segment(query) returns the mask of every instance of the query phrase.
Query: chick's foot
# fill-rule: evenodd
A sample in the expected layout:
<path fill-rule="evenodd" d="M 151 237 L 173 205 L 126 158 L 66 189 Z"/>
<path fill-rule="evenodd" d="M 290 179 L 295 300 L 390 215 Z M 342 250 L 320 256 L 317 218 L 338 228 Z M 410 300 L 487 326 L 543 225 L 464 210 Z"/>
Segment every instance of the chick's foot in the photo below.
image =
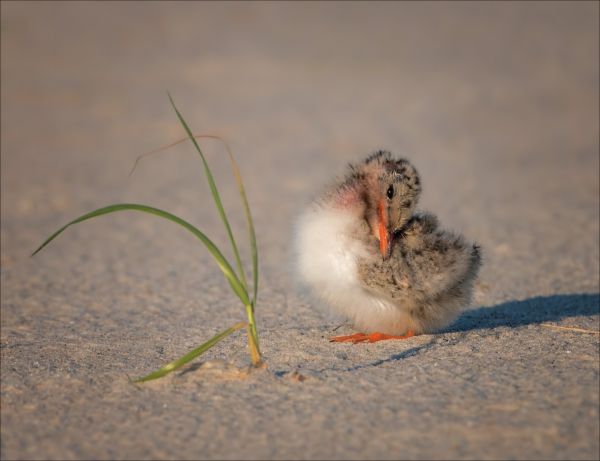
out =
<path fill-rule="evenodd" d="M 410 338 L 416 335 L 410 329 L 406 334 L 402 335 L 392 335 L 381 333 L 376 332 L 368 334 L 362 333 L 357 333 L 352 335 L 342 336 L 338 336 L 330 338 L 330 342 L 350 342 L 356 344 L 366 342 L 372 343 L 385 340 L 401 340 Z"/>

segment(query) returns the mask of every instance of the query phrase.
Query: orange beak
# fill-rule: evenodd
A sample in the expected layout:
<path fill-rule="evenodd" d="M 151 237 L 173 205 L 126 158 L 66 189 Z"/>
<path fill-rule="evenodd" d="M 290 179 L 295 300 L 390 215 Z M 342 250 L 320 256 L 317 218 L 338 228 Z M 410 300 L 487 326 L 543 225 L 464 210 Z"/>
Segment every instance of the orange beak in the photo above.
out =
<path fill-rule="evenodd" d="M 381 201 L 378 208 L 379 220 L 379 233 L 380 251 L 382 255 L 383 259 L 387 259 L 391 253 L 391 239 L 387 227 L 388 223 L 387 216 L 385 210 L 385 202 Z"/>

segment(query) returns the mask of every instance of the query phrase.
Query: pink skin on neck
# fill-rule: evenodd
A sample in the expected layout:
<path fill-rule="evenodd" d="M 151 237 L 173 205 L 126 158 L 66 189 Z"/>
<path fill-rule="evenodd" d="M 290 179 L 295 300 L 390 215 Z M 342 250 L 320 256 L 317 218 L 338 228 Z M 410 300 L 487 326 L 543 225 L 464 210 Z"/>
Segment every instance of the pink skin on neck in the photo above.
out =
<path fill-rule="evenodd" d="M 358 191 L 354 188 L 349 187 L 342 190 L 335 196 L 334 200 L 334 204 L 336 208 L 347 209 L 356 207 L 360 205 L 360 197 Z"/>

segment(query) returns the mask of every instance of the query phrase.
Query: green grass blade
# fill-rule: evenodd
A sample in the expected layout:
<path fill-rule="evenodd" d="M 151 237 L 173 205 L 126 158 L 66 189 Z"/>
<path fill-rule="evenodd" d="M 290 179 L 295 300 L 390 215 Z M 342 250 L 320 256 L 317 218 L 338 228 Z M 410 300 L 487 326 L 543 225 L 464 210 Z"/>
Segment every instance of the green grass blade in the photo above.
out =
<path fill-rule="evenodd" d="M 229 222 L 227 218 L 222 204 L 221 199 L 208 164 L 198 144 L 195 139 L 193 134 L 182 116 L 178 110 L 170 94 L 168 92 L 168 96 L 173 108 L 190 139 L 201 157 L 204 167 L 205 172 L 211 191 L 214 201 L 222 221 L 227 231 L 231 243 L 240 277 L 244 287 L 247 291 L 247 283 L 244 272 L 239 253 Z"/>
<path fill-rule="evenodd" d="M 243 204 L 247 222 L 252 255 L 253 291 L 253 298 L 251 304 L 246 305 L 248 320 L 248 333 L 249 343 L 253 364 L 260 364 L 260 354 L 256 324 L 254 320 L 254 309 L 256 305 L 258 286 L 258 260 L 256 238 L 253 222 L 249 207 L 247 198 L 238 165 L 227 142 L 220 136 L 208 134 L 198 134 L 193 136 L 195 139 L 206 138 L 218 140 L 223 144 L 229 157 L 233 173 Z M 187 137 L 140 155 L 136 159 L 130 174 L 134 171 L 139 161 L 146 156 L 169 148 L 184 141 L 191 139 Z"/>
<path fill-rule="evenodd" d="M 70 226 L 95 217 L 115 212 L 127 210 L 141 211 L 161 217 L 176 223 L 182 226 L 191 232 L 204 243 L 228 281 L 233 290 L 244 304 L 250 303 L 247 291 L 241 283 L 231 266 L 217 247 L 208 237 L 194 226 L 174 215 L 165 211 L 149 206 L 137 204 L 115 204 L 95 210 L 89 213 L 85 214 L 63 226 L 43 242 L 32 254 L 33 257 L 36 254 L 60 234 Z"/>
<path fill-rule="evenodd" d="M 206 138 L 218 140 L 223 144 L 228 154 L 231 164 L 234 176 L 243 204 L 246 217 L 251 248 L 253 283 L 253 307 L 256 303 L 258 287 L 258 257 L 255 231 L 252 217 L 250 211 L 248 202 L 238 165 L 227 142 L 221 137 L 217 135 L 207 134 L 195 134 L 194 139 Z M 139 155 L 132 166 L 129 176 L 132 175 L 140 161 L 145 157 L 160 152 L 190 139 L 187 137 L 148 152 Z"/>
<path fill-rule="evenodd" d="M 238 165 L 227 143 L 221 139 L 226 149 L 229 156 L 233 173 L 243 204 L 246 217 L 251 248 L 252 262 L 253 286 L 253 298 L 251 304 L 246 306 L 248 318 L 248 332 L 249 346 L 253 363 L 256 367 L 261 361 L 261 357 L 257 330 L 254 318 L 254 309 L 256 305 L 258 286 L 258 256 L 255 231 L 253 221 Z"/>
<path fill-rule="evenodd" d="M 252 306 L 256 306 L 256 301 L 258 289 L 258 255 L 255 230 L 245 190 L 237 163 L 227 143 L 223 139 L 219 138 L 222 141 L 229 156 L 233 173 L 243 204 L 247 222 L 249 237 L 251 248 L 252 263 L 253 283 L 253 295 Z"/>
<path fill-rule="evenodd" d="M 186 364 L 206 351 L 230 334 L 244 327 L 247 324 L 241 322 L 216 335 L 205 343 L 178 359 L 171 362 L 159 369 L 149 374 L 132 381 L 135 383 L 145 382 L 162 377 Z"/>

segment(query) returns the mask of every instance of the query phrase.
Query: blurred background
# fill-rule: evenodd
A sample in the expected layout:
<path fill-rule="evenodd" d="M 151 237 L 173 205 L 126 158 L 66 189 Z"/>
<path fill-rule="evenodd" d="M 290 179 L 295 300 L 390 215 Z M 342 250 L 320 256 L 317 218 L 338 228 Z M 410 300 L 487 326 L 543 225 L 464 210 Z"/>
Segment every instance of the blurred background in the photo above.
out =
<path fill-rule="evenodd" d="M 320 187 L 344 171 L 345 165 L 382 148 L 410 159 L 421 173 L 424 189 L 421 206 L 437 214 L 443 224 L 482 244 L 485 263 L 472 307 L 483 307 L 532 296 L 599 292 L 599 7 L 597 2 L 330 2 L 326 3 L 222 2 L 1 2 L 1 243 L 3 340 L 68 337 L 121 347 L 110 359 L 136 353 L 140 367 L 151 365 L 141 337 L 166 345 L 179 340 L 177 352 L 239 316 L 239 309 L 209 255 L 193 238 L 166 222 L 144 215 L 121 214 L 74 227 L 33 260 L 28 256 L 55 228 L 91 209 L 117 202 L 141 202 L 168 210 L 198 225 L 221 246 L 228 246 L 195 152 L 186 143 L 143 159 L 132 177 L 127 177 L 136 156 L 185 136 L 167 98 L 168 90 L 194 132 L 221 135 L 231 145 L 240 165 L 257 229 L 261 268 L 259 322 L 264 330 L 322 326 L 319 310 L 296 296 L 289 261 L 289 246 L 295 218 Z M 202 141 L 244 254 L 248 255 L 244 218 L 222 145 L 213 141 Z M 8 446 L 28 431 L 11 431 Z"/>
<path fill-rule="evenodd" d="M 131 178 L 126 177 L 137 155 L 185 136 L 165 96 L 168 89 L 195 132 L 219 134 L 231 144 L 242 170 L 257 223 L 264 268 L 270 276 L 278 277 L 295 214 L 323 184 L 344 171 L 345 165 L 383 147 L 412 160 L 420 171 L 425 185 L 421 205 L 440 215 L 441 221 L 482 243 L 486 251 L 487 275 L 496 262 L 506 262 L 513 270 L 493 274 L 497 287 L 518 296 L 568 289 L 587 289 L 598 268 L 598 10 L 594 2 L 574 3 L 328 3 L 107 3 L 4 3 L 2 9 L 2 264 L 21 259 L 55 226 L 85 210 L 115 201 L 143 201 L 181 213 L 208 228 L 218 226 L 196 156 L 188 145 L 145 159 Z M 240 214 L 221 145 L 208 141 L 203 142 L 232 214 Z M 156 242 L 148 218 L 128 217 L 132 232 Z M 76 229 L 58 245 L 68 253 L 76 251 L 64 240 L 81 238 L 94 243 L 88 229 Z M 95 223 L 102 235 L 113 226 L 105 221 Z M 112 239 L 93 245 L 119 244 Z M 557 258 L 568 248 L 570 257 Z"/>

